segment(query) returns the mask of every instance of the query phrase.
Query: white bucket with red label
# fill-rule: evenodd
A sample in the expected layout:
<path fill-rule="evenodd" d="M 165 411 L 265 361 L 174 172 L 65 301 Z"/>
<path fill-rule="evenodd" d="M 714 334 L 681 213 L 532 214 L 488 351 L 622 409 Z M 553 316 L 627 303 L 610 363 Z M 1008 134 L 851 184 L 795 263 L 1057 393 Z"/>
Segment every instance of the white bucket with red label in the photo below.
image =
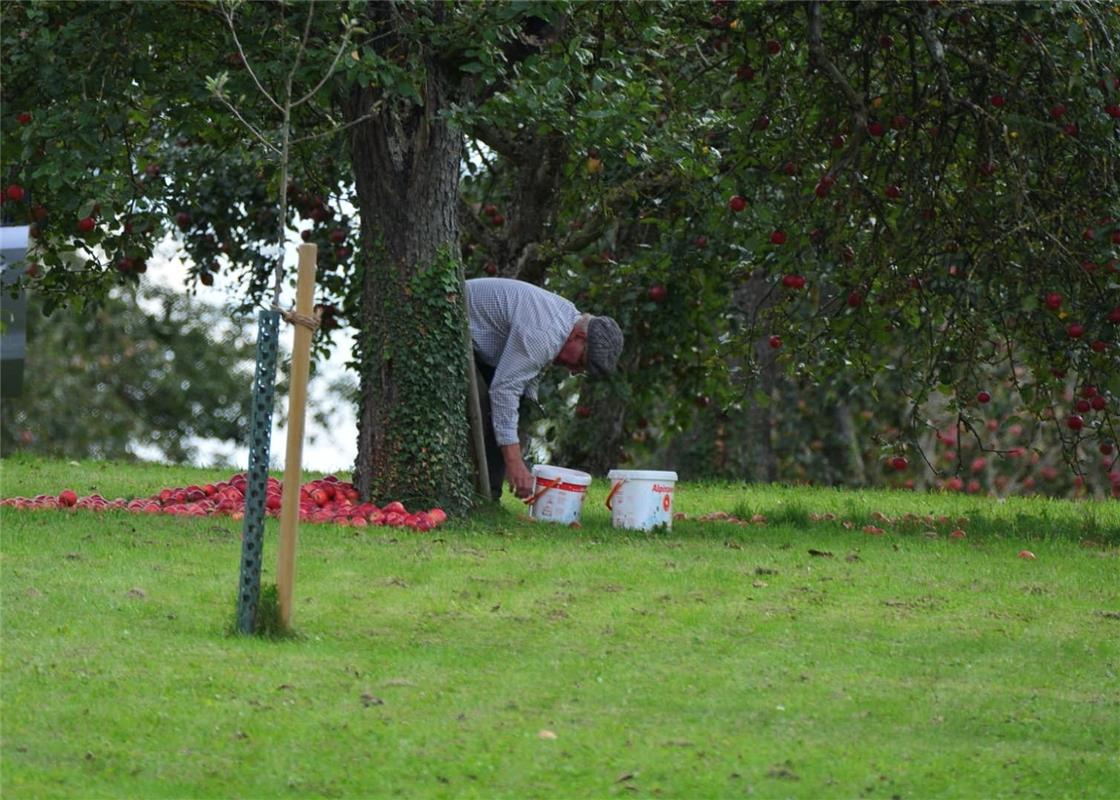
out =
<path fill-rule="evenodd" d="M 592 479 L 590 474 L 581 471 L 547 465 L 535 465 L 532 470 L 534 481 L 532 495 L 525 501 L 530 507 L 530 516 L 540 521 L 568 524 L 579 523 L 583 502 Z"/>
<path fill-rule="evenodd" d="M 677 473 L 669 471 L 612 470 L 607 474 L 612 483 L 606 502 L 607 508 L 612 511 L 612 527 L 642 530 L 649 530 L 663 525 L 667 530 L 672 525 L 672 502 Z"/>

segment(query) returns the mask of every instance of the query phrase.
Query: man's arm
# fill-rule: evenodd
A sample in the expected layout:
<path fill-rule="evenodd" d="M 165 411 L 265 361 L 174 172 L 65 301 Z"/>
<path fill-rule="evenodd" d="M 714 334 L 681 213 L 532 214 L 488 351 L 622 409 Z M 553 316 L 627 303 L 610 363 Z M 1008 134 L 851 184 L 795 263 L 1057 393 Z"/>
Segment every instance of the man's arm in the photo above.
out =
<path fill-rule="evenodd" d="M 528 334 L 519 326 L 513 326 L 490 385 L 490 397 L 493 429 L 505 463 L 508 482 L 517 496 L 528 497 L 532 490 L 533 477 L 522 459 L 518 434 L 519 408 L 522 395 L 550 363 L 550 346 L 541 342 L 540 331 Z"/>

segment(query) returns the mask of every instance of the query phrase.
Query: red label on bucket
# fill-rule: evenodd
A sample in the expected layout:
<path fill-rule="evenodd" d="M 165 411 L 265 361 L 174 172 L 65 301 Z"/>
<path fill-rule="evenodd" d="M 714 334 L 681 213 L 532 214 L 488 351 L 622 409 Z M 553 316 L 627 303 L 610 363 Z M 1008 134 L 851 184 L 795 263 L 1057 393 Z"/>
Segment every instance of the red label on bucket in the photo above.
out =
<path fill-rule="evenodd" d="M 541 487 L 548 488 L 556 488 L 562 491 L 585 493 L 588 487 L 575 484 L 541 478 L 537 480 Z"/>
<path fill-rule="evenodd" d="M 652 487 L 652 491 L 660 493 L 669 493 L 673 492 L 674 488 L 673 486 L 660 485 L 655 483 Z"/>

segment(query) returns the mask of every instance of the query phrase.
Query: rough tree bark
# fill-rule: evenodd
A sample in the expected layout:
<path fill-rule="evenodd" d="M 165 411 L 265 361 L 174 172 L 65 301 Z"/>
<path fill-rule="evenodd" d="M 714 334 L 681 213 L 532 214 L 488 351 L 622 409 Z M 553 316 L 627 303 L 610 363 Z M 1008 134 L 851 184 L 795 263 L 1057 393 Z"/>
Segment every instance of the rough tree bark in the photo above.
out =
<path fill-rule="evenodd" d="M 457 203 L 463 135 L 438 114 L 449 102 L 450 86 L 435 58 L 428 58 L 422 105 L 385 97 L 373 88 L 354 87 L 346 102 L 352 160 L 362 226 L 361 235 L 365 255 L 360 337 L 356 347 L 361 364 L 356 485 L 364 498 L 441 503 L 449 511 L 463 511 L 469 506 L 470 472 L 466 423 L 467 387 L 464 303 L 461 298 L 462 270 L 458 262 Z M 456 279 L 444 297 L 418 297 L 416 279 L 432 270 L 450 270 Z M 440 363 L 415 363 L 419 351 Z"/>

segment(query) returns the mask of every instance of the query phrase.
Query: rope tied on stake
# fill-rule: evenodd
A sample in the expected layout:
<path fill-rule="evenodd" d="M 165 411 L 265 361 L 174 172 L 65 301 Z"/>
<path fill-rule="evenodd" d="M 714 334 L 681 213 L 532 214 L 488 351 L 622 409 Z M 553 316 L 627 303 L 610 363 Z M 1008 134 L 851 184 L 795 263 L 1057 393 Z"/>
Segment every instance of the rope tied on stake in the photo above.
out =
<path fill-rule="evenodd" d="M 300 325 L 308 329 L 313 333 L 319 329 L 321 323 L 322 311 L 321 305 L 316 307 L 313 315 L 307 315 L 297 312 L 294 308 L 290 309 L 283 309 L 278 304 L 273 304 L 272 309 L 280 314 L 283 319 L 290 324 Z"/>

